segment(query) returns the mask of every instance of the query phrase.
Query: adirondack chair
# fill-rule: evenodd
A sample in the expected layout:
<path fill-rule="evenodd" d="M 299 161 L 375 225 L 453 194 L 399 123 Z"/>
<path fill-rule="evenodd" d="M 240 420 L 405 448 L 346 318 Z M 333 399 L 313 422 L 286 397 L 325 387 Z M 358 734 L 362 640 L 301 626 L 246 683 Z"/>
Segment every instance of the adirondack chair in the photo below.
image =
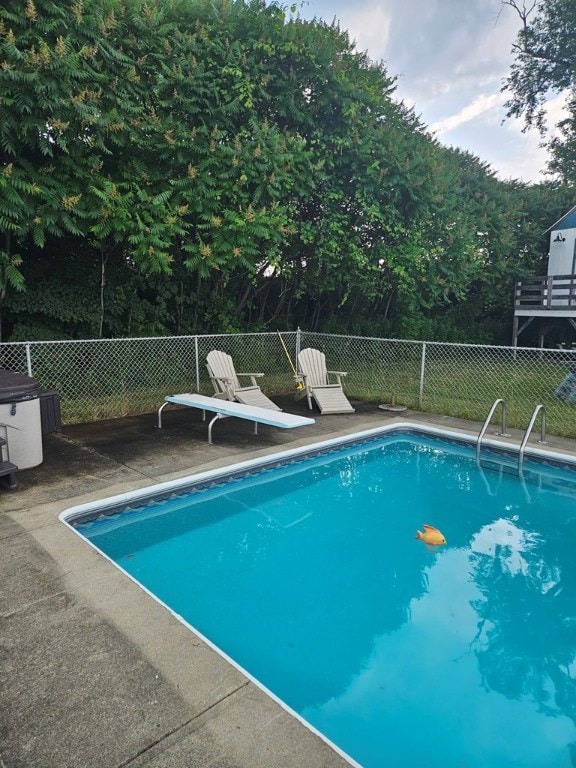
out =
<path fill-rule="evenodd" d="M 237 373 L 231 356 L 219 350 L 213 350 L 207 356 L 207 366 L 209 375 L 214 387 L 215 397 L 231 401 L 235 401 L 249 405 L 281 411 L 279 407 L 262 392 L 256 381 L 256 377 L 263 377 L 264 373 Z M 239 377 L 249 377 L 252 385 L 246 386 L 240 385 Z"/>
<path fill-rule="evenodd" d="M 316 402 L 322 414 L 351 413 L 355 411 L 343 392 L 342 379 L 348 372 L 327 370 L 325 357 L 324 353 L 312 348 L 306 348 L 299 353 L 298 358 L 299 377 L 305 387 L 301 396 L 306 395 L 310 409 L 312 409 L 312 398 Z M 330 377 L 335 377 L 331 384 Z"/>

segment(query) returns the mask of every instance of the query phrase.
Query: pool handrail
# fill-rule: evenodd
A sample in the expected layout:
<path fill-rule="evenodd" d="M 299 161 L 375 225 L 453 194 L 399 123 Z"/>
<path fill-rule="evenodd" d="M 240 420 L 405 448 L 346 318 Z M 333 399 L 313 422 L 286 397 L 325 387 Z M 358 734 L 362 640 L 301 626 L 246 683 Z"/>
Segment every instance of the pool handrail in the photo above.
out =
<path fill-rule="evenodd" d="M 480 458 L 481 442 L 484 436 L 498 405 L 502 404 L 502 427 L 501 432 L 495 434 L 501 437 L 510 437 L 510 434 L 506 432 L 507 418 L 506 401 L 502 398 L 498 398 L 493 403 L 477 439 L 476 448 L 476 460 L 479 465 Z"/>
<path fill-rule="evenodd" d="M 543 444 L 547 444 L 546 437 L 546 412 L 544 404 L 539 404 L 535 406 L 528 426 L 525 433 L 520 447 L 518 459 L 518 470 L 521 474 L 525 448 L 538 415 L 541 411 L 541 436 L 537 443 Z"/>

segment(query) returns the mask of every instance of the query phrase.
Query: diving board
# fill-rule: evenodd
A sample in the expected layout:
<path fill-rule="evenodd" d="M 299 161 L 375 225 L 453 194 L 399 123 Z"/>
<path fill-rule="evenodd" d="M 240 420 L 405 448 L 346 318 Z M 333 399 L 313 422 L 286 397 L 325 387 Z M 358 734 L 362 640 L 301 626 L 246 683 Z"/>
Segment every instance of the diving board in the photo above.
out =
<path fill-rule="evenodd" d="M 315 423 L 314 419 L 261 407 L 249 405 L 191 393 L 183 393 L 164 397 L 165 401 L 158 410 L 158 417 L 157 424 L 158 428 L 162 428 L 162 410 L 171 403 L 203 410 L 205 418 L 205 411 L 216 413 L 208 425 L 208 443 L 212 444 L 212 427 L 217 420 L 229 417 L 236 417 L 254 422 L 254 434 L 257 434 L 257 424 L 261 423 L 276 427 L 288 429 L 308 425 Z"/>

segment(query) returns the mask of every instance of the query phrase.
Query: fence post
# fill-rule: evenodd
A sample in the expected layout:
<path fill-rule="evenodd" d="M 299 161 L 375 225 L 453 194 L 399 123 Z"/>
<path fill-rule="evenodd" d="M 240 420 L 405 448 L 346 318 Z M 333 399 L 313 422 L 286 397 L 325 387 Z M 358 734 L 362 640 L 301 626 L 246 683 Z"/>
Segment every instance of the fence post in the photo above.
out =
<path fill-rule="evenodd" d="M 425 376 L 426 350 L 426 342 L 422 343 L 421 365 L 420 376 L 419 399 L 419 408 L 422 409 L 423 405 L 424 378 Z"/>
<path fill-rule="evenodd" d="M 298 327 L 296 333 L 296 351 L 295 349 L 296 357 L 296 368 L 298 372 L 298 356 L 301 350 L 301 332 L 300 327 Z"/>
<path fill-rule="evenodd" d="M 30 343 L 26 343 L 26 357 L 28 374 L 31 378 L 32 376 L 32 366 L 30 348 Z"/>
<path fill-rule="evenodd" d="M 198 337 L 196 334 L 194 338 L 195 342 L 195 357 L 196 379 L 196 392 L 199 393 L 200 391 L 200 379 L 199 356 L 199 352 Z"/>

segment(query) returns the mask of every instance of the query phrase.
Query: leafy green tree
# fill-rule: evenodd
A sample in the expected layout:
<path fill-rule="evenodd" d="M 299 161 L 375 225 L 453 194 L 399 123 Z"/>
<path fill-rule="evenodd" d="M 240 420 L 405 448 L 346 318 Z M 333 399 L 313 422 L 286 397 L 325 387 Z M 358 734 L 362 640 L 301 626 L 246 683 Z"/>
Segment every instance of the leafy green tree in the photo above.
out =
<path fill-rule="evenodd" d="M 11 252 L 10 245 L 10 238 L 6 237 L 6 249 L 0 250 L 0 342 L 2 339 L 2 310 L 8 289 L 11 288 L 19 292 L 24 291 L 24 278 L 20 268 L 22 263 L 22 259 L 19 254 Z"/>
<path fill-rule="evenodd" d="M 132 61 L 123 54 L 114 37 L 120 25 L 118 18 L 124 6 L 90 0 L 53 3 L 48 0 L 28 0 L 24 3 L 8 1 L 0 9 L 0 236 L 2 262 L 20 268 L 15 256 L 27 242 L 43 248 L 48 239 L 101 235 L 102 230 L 133 234 L 147 226 L 151 230 L 167 217 L 155 197 L 146 193 L 133 177 L 115 177 L 105 166 L 105 159 L 117 155 L 135 137 L 127 122 L 143 109 L 141 95 L 135 87 Z M 149 249 L 132 247 L 133 256 L 157 269 L 165 267 L 169 257 L 167 247 L 153 260 Z M 10 283 L 15 288 L 22 287 L 22 273 L 11 272 Z M 141 144 L 147 137 L 141 132 L 137 137 Z M 128 215 L 131 227 L 124 225 Z"/>
<path fill-rule="evenodd" d="M 466 236 L 458 199 L 451 192 L 453 184 L 437 172 L 442 163 L 439 147 L 411 112 L 393 100 L 394 83 L 383 67 L 354 50 L 347 35 L 336 26 L 294 19 L 278 30 L 276 39 L 268 39 L 267 51 L 275 55 L 262 63 L 270 69 L 267 78 L 272 97 L 257 106 L 282 125 L 305 138 L 310 152 L 310 175 L 301 179 L 294 235 L 284 243 L 281 262 L 272 265 L 277 287 L 271 294 L 281 299 L 272 304 L 277 317 L 285 306 L 298 322 L 317 327 L 338 312 L 354 311 L 359 302 L 367 312 L 374 310 L 385 318 L 391 307 L 401 302 L 409 311 L 444 300 L 452 292 L 463 293 L 470 271 L 479 268 L 472 240 Z M 254 286 L 253 296 L 270 293 L 261 287 L 271 278 L 263 273 Z M 280 72 L 275 62 L 282 61 Z"/>
<path fill-rule="evenodd" d="M 302 141 L 255 117 L 251 106 L 251 75 L 239 73 L 244 53 L 239 40 L 231 42 L 228 19 L 243 13 L 254 16 L 262 7 L 257 3 L 222 3 L 219 9 L 207 2 L 121 3 L 93 0 L 55 5 L 47 0 L 28 0 L 27 4 L 12 2 L 0 9 L 0 147 L 0 176 L 3 186 L 0 214 L 3 260 L 13 268 L 19 265 L 12 255 L 15 244 L 30 242 L 42 247 L 48 238 L 89 237 L 98 251 L 102 269 L 100 280 L 101 330 L 104 324 L 106 272 L 110 258 L 131 259 L 147 274 L 168 270 L 180 253 L 187 267 L 206 276 L 213 270 L 239 264 L 250 271 L 266 249 L 277 249 L 290 222 L 290 189 L 298 178 Z"/>
<path fill-rule="evenodd" d="M 303 20 L 274 2 L 266 5 L 257 0 L 68 0 L 55 5 L 49 0 L 8 1 L 0 9 L 0 292 L 12 338 L 35 332 L 40 336 L 139 335 L 276 327 L 279 323 L 319 328 L 340 323 L 340 329 L 416 329 L 415 317 L 423 317 L 439 335 L 442 317 L 451 311 L 450 331 L 464 327 L 461 317 L 505 314 L 513 270 L 532 268 L 536 225 L 529 222 L 519 184 L 498 182 L 490 168 L 473 156 L 441 147 L 411 111 L 395 100 L 395 83 L 383 65 L 358 52 L 337 24 Z"/>
<path fill-rule="evenodd" d="M 552 153 L 550 169 L 566 182 L 572 184 L 576 183 L 576 4 L 571 0 L 538 0 L 530 4 L 516 0 L 503 0 L 503 5 L 511 6 L 518 14 L 522 22 L 513 50 L 515 58 L 504 87 L 511 95 L 507 103 L 508 116 L 523 118 L 527 127 L 534 126 L 544 134 L 546 130 L 546 102 L 551 94 L 566 94 L 567 117 L 559 123 L 559 135 L 551 140 L 548 145 Z"/>

